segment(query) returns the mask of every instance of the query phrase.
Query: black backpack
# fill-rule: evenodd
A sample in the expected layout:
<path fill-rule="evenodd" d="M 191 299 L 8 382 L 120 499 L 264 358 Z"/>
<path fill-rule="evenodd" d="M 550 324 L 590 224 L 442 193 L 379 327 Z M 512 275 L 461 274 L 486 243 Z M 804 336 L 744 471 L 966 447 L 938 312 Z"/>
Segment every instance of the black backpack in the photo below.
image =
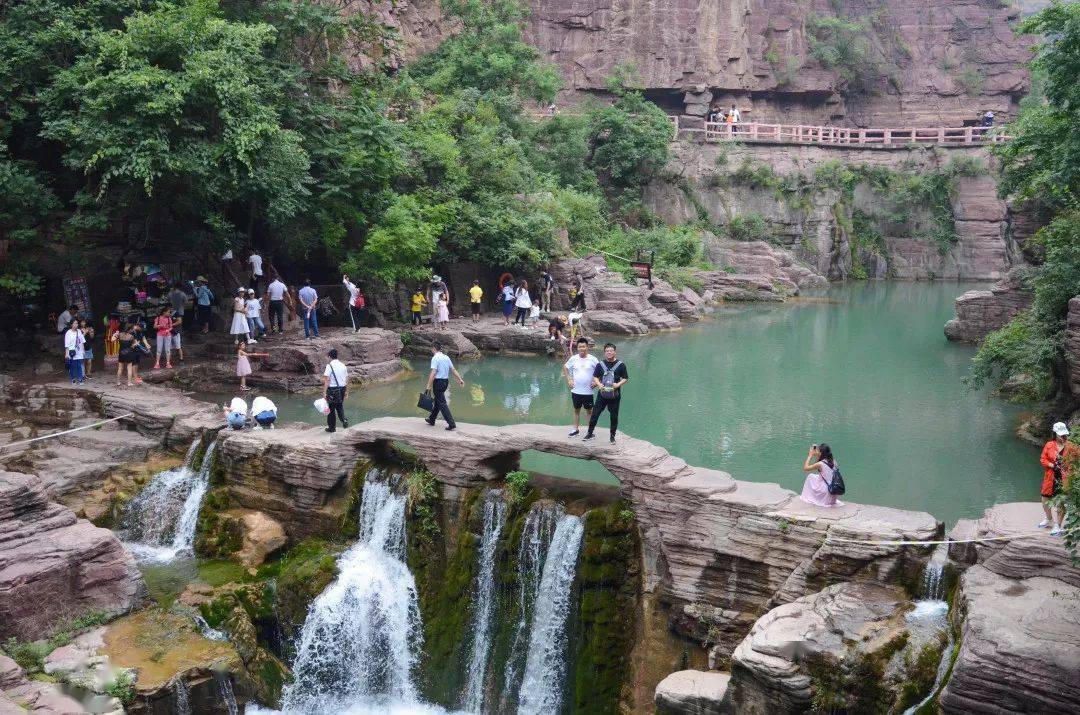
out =
<path fill-rule="evenodd" d="M 835 496 L 839 496 L 844 494 L 846 490 L 845 484 L 839 468 L 834 466 L 832 469 L 832 480 L 827 485 L 829 494 Z"/>

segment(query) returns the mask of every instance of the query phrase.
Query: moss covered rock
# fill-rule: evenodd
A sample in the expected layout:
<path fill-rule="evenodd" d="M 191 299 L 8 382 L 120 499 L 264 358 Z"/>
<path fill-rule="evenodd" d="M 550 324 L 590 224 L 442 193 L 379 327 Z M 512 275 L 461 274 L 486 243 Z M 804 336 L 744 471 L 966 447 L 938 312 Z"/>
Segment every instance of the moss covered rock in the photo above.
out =
<path fill-rule="evenodd" d="M 317 539 L 308 539 L 293 547 L 279 560 L 266 565 L 259 571 L 260 576 L 276 578 L 276 613 L 282 630 L 287 639 L 292 640 L 300 632 L 311 602 L 338 576 L 337 557 L 342 549 L 340 545 Z"/>
<path fill-rule="evenodd" d="M 574 711 L 602 714 L 622 712 L 622 702 L 629 698 L 629 677 L 640 595 L 640 547 L 634 515 L 626 503 L 617 503 L 605 508 L 591 510 L 584 516 L 585 528 L 577 577 L 575 582 L 577 610 L 572 637 L 572 663 L 567 690 Z"/>

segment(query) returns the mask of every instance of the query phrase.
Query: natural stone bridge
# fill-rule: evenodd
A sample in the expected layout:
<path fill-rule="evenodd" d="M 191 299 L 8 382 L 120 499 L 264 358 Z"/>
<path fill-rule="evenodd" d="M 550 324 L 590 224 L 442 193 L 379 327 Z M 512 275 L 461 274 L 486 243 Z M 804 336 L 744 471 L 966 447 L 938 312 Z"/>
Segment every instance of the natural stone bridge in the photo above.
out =
<path fill-rule="evenodd" d="M 643 542 L 645 589 L 673 607 L 671 618 L 681 632 L 703 640 L 710 629 L 729 653 L 763 610 L 843 581 L 908 582 L 921 572 L 927 549 L 834 542 L 829 537 L 872 540 L 929 539 L 941 534 L 941 525 L 927 513 L 856 504 L 830 510 L 805 504 L 791 491 L 775 484 L 738 481 L 725 472 L 692 466 L 661 447 L 623 435 L 615 446 L 567 439 L 562 427 L 528 424 L 499 427 L 459 423 L 456 432 L 427 426 L 420 418 L 383 417 L 328 435 L 320 428 L 292 425 L 269 431 L 222 432 L 215 471 L 235 504 L 265 512 L 282 522 L 292 539 L 334 532 L 350 505 L 350 479 L 358 462 L 383 453 L 392 443 L 408 445 L 445 486 L 444 498 L 454 499 L 461 489 L 499 484 L 506 471 L 516 468 L 522 451 L 531 450 L 601 462 L 620 482 L 622 495 L 633 505 Z"/>

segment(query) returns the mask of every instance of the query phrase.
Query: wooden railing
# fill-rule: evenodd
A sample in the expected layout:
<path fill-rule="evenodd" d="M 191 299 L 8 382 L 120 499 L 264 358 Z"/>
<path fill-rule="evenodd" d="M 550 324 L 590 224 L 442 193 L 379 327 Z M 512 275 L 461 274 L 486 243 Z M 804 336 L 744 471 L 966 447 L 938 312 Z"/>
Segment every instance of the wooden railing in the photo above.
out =
<path fill-rule="evenodd" d="M 753 142 L 801 144 L 805 143 L 835 146 L 876 146 L 899 147 L 915 144 L 958 145 L 978 145 L 1003 142 L 1011 138 L 1003 133 L 999 127 L 972 126 L 955 128 L 895 128 L 875 129 L 822 126 L 746 123 L 732 124 L 708 121 L 705 125 L 705 140 L 710 142 L 738 141 Z"/>

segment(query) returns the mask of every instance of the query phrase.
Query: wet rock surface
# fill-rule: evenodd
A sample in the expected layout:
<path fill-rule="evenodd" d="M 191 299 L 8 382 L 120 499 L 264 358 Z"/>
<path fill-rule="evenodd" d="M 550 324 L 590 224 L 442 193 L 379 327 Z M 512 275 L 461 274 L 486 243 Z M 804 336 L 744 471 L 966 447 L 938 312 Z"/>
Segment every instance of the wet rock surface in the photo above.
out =
<path fill-rule="evenodd" d="M 961 577 L 958 604 L 964 617 L 960 647 L 951 677 L 940 697 L 941 711 L 949 713 L 1067 712 L 1080 700 L 1080 627 L 1074 606 L 1080 597 L 1080 569 L 1073 565 L 1061 540 L 1042 533 L 1017 539 L 951 547 L 949 556 L 960 564 L 974 563 Z M 978 520 L 961 523 L 952 533 L 953 538 L 980 538 L 1030 534 L 1043 515 L 1038 503 L 1011 503 L 992 507 Z"/>
<path fill-rule="evenodd" d="M 145 586 L 133 559 L 113 533 L 78 518 L 69 509 L 47 501 L 43 487 L 33 475 L 0 472 L 0 636 L 30 640 L 48 636 L 65 621 L 90 613 L 99 613 L 115 616 L 129 611 L 145 599 Z"/>
<path fill-rule="evenodd" d="M 1065 352 L 1068 369 L 1068 378 L 1070 390 L 1073 395 L 1080 395 L 1080 295 L 1070 300 L 1067 318 L 1065 337 Z"/>

